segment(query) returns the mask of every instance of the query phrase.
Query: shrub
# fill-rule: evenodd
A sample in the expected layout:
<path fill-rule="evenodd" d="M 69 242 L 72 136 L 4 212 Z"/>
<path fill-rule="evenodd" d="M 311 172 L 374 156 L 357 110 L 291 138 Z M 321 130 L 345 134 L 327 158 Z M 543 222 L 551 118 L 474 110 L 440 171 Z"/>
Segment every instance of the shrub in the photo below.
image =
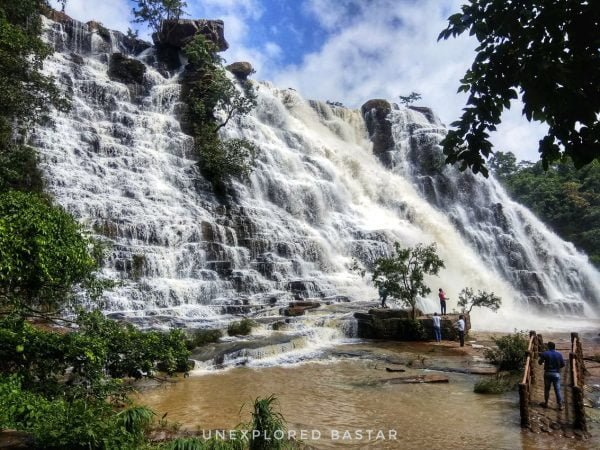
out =
<path fill-rule="evenodd" d="M 474 387 L 474 392 L 482 394 L 500 394 L 508 391 L 514 388 L 517 382 L 514 377 L 499 375 L 494 376 L 496 377 L 483 379 L 477 382 Z"/>
<path fill-rule="evenodd" d="M 257 431 L 257 433 L 252 433 L 250 440 L 249 450 L 276 450 L 285 448 L 286 442 L 282 439 L 276 439 L 273 437 L 281 434 L 285 434 L 285 422 L 281 414 L 273 410 L 273 404 L 277 401 L 275 396 L 272 395 L 264 399 L 255 399 L 252 415 L 252 431 Z"/>
<path fill-rule="evenodd" d="M 254 325 L 254 323 L 249 319 L 245 318 L 238 322 L 233 322 L 229 324 L 227 331 L 228 335 L 230 336 L 249 335 Z"/>
<path fill-rule="evenodd" d="M 215 329 L 207 329 L 205 330 L 195 330 L 186 341 L 186 345 L 189 350 L 206 345 L 210 343 L 217 342 L 222 336 L 221 330 Z"/>
<path fill-rule="evenodd" d="M 515 333 L 497 338 L 492 338 L 497 347 L 493 349 L 486 349 L 484 355 L 493 364 L 498 365 L 501 370 L 519 370 L 523 368 L 525 360 L 525 355 L 528 345 L 528 340 L 524 332 L 515 332 Z"/>

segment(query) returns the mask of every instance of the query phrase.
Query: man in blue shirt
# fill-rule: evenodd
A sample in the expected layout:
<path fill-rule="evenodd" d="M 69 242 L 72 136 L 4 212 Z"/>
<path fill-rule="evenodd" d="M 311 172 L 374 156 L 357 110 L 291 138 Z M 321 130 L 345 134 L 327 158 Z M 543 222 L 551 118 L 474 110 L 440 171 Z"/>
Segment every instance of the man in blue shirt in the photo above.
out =
<path fill-rule="evenodd" d="M 544 397 L 545 401 L 542 406 L 547 407 L 549 398 L 550 386 L 553 385 L 558 405 L 558 409 L 561 410 L 563 405 L 561 392 L 560 377 L 560 371 L 565 365 L 562 355 L 555 350 L 555 344 L 552 342 L 548 342 L 547 345 L 548 350 L 539 355 L 539 364 L 544 364 Z"/>

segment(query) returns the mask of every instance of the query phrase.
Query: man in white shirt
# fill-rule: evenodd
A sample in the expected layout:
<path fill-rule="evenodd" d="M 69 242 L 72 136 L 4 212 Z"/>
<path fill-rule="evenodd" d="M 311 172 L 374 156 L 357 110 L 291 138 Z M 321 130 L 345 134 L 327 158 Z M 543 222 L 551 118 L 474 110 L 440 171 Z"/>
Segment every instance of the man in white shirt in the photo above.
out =
<path fill-rule="evenodd" d="M 434 314 L 432 318 L 433 324 L 433 326 L 434 338 L 436 342 L 441 342 L 441 318 L 442 317 L 438 316 L 437 312 L 434 312 Z"/>
<path fill-rule="evenodd" d="M 460 344 L 461 347 L 464 347 L 465 326 L 465 322 L 464 315 L 459 315 L 459 318 L 456 324 L 456 328 L 458 332 L 459 336 Z"/>

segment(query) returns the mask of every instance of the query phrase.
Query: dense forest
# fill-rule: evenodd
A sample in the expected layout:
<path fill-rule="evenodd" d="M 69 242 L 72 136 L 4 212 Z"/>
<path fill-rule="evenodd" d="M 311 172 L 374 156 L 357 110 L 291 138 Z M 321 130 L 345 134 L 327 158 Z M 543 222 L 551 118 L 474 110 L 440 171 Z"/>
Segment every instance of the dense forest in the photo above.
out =
<path fill-rule="evenodd" d="M 596 161 L 577 170 L 570 159 L 565 159 L 560 162 L 551 164 L 546 172 L 543 168 L 541 162 L 534 163 L 527 161 L 517 162 L 515 155 L 511 153 L 498 152 L 489 160 L 489 166 L 514 199 L 530 209 L 562 238 L 571 242 L 587 254 L 596 267 L 600 267 L 600 163 Z"/>

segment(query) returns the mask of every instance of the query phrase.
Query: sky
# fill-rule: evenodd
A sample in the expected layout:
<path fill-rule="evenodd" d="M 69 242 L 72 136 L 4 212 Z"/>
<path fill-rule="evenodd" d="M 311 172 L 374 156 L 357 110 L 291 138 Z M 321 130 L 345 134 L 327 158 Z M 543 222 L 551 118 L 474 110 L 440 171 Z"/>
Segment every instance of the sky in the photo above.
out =
<path fill-rule="evenodd" d="M 231 47 L 221 55 L 229 62 L 249 61 L 257 71 L 253 79 L 272 81 L 277 87 L 295 89 L 308 99 L 337 101 L 350 108 L 358 108 L 369 99 L 381 97 L 397 103 L 399 95 L 407 95 L 414 91 L 423 96 L 415 105 L 431 107 L 445 125 L 459 119 L 468 95 L 456 93 L 460 80 L 473 61 L 477 44 L 474 38 L 463 36 L 445 41 L 437 41 L 438 33 L 447 26 L 447 17 L 459 10 L 464 0 L 187 0 L 187 18 L 223 19 L 225 26 L 225 36 Z M 514 152 L 519 160 L 538 160 L 538 142 L 547 129 L 536 123 L 529 123 L 521 115 L 522 105 L 518 102 L 502 115 L 502 123 L 491 137 L 496 150 Z M 128 28 L 139 29 L 141 36 L 149 39 L 149 31 L 139 24 L 131 24 L 134 2 L 130 0 L 68 0 L 66 13 L 80 21 L 97 20 L 109 28 L 126 32 Z"/>

